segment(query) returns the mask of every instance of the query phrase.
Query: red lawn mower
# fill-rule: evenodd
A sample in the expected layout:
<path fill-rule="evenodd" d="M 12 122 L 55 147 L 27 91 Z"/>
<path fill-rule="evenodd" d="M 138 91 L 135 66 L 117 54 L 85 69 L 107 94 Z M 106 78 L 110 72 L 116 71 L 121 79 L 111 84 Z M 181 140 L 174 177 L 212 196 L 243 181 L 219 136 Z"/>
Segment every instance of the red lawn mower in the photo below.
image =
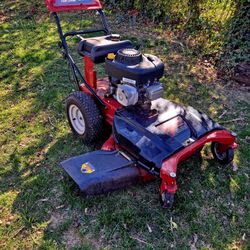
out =
<path fill-rule="evenodd" d="M 184 107 L 168 100 L 162 99 L 163 87 L 160 80 L 164 73 L 164 65 L 160 59 L 153 55 L 143 54 L 128 40 L 122 40 L 119 35 L 110 33 L 100 2 L 96 0 L 46 0 L 47 7 L 54 17 L 57 25 L 60 38 L 60 46 L 63 50 L 64 57 L 69 63 L 78 90 L 70 95 L 66 100 L 66 110 L 69 124 L 74 134 L 87 143 L 98 140 L 104 126 L 112 126 L 112 133 L 100 150 L 71 158 L 62 162 L 62 167 L 74 181 L 85 195 L 94 195 L 108 192 L 141 182 L 151 181 L 157 177 L 161 179 L 160 192 L 160 200 L 163 207 L 168 208 L 172 207 L 176 191 L 177 165 L 201 149 L 207 143 L 211 143 L 211 149 L 214 157 L 220 164 L 229 164 L 234 159 L 234 151 L 237 147 L 235 134 L 222 127 L 206 115 L 190 107 Z M 58 11 L 93 10 L 98 12 L 102 20 L 102 28 L 98 29 L 72 31 L 63 33 L 58 15 Z M 83 76 L 70 54 L 66 40 L 73 36 L 79 37 L 78 52 L 84 61 L 84 72 Z M 97 80 L 94 64 L 104 63 L 108 77 Z M 93 33 L 104 34 L 97 37 L 84 38 L 83 35 L 88 35 Z"/>

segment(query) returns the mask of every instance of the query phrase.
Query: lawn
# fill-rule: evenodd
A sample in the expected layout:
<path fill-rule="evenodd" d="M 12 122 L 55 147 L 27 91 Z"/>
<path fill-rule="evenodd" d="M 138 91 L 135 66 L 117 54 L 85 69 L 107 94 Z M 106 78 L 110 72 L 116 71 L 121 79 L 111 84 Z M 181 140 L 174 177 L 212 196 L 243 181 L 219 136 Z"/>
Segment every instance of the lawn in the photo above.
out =
<path fill-rule="evenodd" d="M 109 21 L 115 31 L 142 45 L 142 50 L 158 55 L 166 65 L 165 74 L 162 80 L 165 90 L 165 97 L 171 100 L 193 106 L 209 115 L 238 134 L 239 149 L 236 153 L 234 166 L 221 167 L 213 160 L 209 147 L 204 148 L 200 156 L 194 156 L 178 168 L 178 191 L 173 211 L 169 212 L 160 207 L 158 197 L 159 181 L 136 186 L 109 194 L 90 198 L 82 197 L 73 183 L 65 175 L 58 165 L 63 159 L 99 148 L 107 136 L 103 136 L 99 143 L 87 147 L 72 135 L 66 120 L 64 109 L 64 100 L 73 90 L 73 86 L 69 81 L 66 64 L 59 52 L 57 45 L 58 37 L 53 19 L 47 14 L 42 1 L 36 1 L 34 5 L 22 0 L 1 2 L 0 25 L 0 196 L 0 249 L 193 249 L 249 249 L 250 223 L 250 187 L 249 183 L 250 147 L 250 94 L 248 89 L 233 82 L 219 79 L 212 61 L 201 58 L 194 45 L 180 42 L 172 32 L 150 25 L 142 29 L 139 24 L 133 29 L 109 16 Z M 91 18 L 81 24 L 87 26 L 92 24 Z M 73 21 L 69 27 L 75 27 Z M 104 70 L 98 69 L 102 75 Z"/>

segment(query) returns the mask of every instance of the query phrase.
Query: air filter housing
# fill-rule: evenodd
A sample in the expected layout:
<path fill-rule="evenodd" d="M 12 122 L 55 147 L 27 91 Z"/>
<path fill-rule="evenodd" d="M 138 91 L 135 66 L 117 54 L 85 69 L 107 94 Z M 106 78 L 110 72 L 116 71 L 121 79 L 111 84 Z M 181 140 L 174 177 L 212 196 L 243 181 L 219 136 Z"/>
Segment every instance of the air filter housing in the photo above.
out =
<path fill-rule="evenodd" d="M 152 55 L 146 54 L 142 54 L 137 50 L 130 48 L 120 49 L 117 53 L 114 60 L 106 59 L 106 70 L 108 74 L 111 79 L 115 79 L 116 82 L 124 82 L 124 79 L 137 87 L 141 87 L 145 84 L 153 83 L 159 80 L 163 75 L 164 69 L 164 65 L 161 60 L 157 57 Z"/>
<path fill-rule="evenodd" d="M 130 65 L 135 65 L 139 64 L 142 60 L 142 55 L 139 51 L 132 48 L 125 48 L 127 49 L 122 49 L 117 52 L 117 54 L 115 58 L 116 62 L 123 64 Z"/>

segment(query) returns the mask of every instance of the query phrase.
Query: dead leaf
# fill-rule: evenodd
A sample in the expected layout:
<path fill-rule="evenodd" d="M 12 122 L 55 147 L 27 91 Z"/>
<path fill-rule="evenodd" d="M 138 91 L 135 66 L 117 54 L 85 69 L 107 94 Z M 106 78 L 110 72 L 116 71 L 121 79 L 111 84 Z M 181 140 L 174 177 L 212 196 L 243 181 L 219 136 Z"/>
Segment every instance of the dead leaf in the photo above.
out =
<path fill-rule="evenodd" d="M 59 209 L 64 207 L 64 205 L 59 205 L 61 206 L 57 206 L 56 209 Z"/>
<path fill-rule="evenodd" d="M 198 240 L 198 237 L 196 233 L 195 235 L 194 233 L 193 238 L 191 245 L 191 250 L 197 250 L 196 244 Z"/>
<path fill-rule="evenodd" d="M 238 169 L 238 166 L 235 162 L 234 160 L 232 163 L 233 170 L 235 173 Z"/>
<path fill-rule="evenodd" d="M 174 230 L 172 229 L 177 229 L 178 227 L 177 223 L 174 222 L 171 216 L 170 221 L 171 232 L 172 231 Z"/>
<path fill-rule="evenodd" d="M 242 237 L 242 240 L 245 241 L 246 241 L 246 233 L 244 233 Z"/>
<path fill-rule="evenodd" d="M 152 231 L 151 227 L 147 224 L 148 231 L 151 233 L 152 233 Z"/>
<path fill-rule="evenodd" d="M 48 198 L 43 198 L 45 199 L 41 199 L 38 201 L 45 202 L 49 200 Z"/>

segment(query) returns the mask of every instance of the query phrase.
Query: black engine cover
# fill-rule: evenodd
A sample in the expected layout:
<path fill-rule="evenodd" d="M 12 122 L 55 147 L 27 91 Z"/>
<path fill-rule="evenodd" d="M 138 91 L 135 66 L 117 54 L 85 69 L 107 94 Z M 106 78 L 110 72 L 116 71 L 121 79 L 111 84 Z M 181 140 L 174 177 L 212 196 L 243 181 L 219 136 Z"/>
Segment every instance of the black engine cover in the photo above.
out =
<path fill-rule="evenodd" d="M 161 60 L 157 57 L 152 55 L 146 54 L 142 54 L 134 49 L 120 49 L 116 55 L 115 59 L 113 60 L 106 59 L 106 70 L 109 76 L 110 76 L 116 80 L 122 81 L 125 78 L 136 81 L 134 83 L 138 86 L 149 82 L 153 83 L 155 80 L 159 80 L 163 75 L 164 71 L 164 65 Z"/>

